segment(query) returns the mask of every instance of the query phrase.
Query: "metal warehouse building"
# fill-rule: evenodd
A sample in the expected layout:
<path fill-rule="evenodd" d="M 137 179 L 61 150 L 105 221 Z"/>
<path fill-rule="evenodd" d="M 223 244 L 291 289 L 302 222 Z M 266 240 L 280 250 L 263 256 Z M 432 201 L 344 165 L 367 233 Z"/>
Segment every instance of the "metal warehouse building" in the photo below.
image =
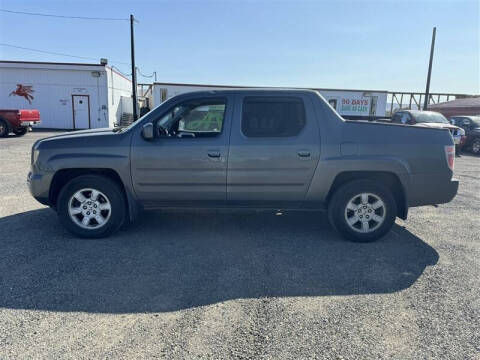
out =
<path fill-rule="evenodd" d="M 0 109 L 39 109 L 41 116 L 41 124 L 37 127 L 61 129 L 81 129 L 111 127 L 120 122 L 123 116 L 128 117 L 132 115 L 131 80 L 121 74 L 105 64 L 62 63 L 42 62 L 0 61 Z"/>
<path fill-rule="evenodd" d="M 376 117 L 385 117 L 386 113 L 387 96 L 388 92 L 381 90 L 352 90 L 334 89 L 312 88 L 312 90 L 317 90 L 337 111 L 342 116 L 353 119 L 364 119 Z M 240 88 L 252 88 L 243 86 L 210 85 L 190 84 L 166 83 L 155 82 L 150 90 L 148 97 L 152 108 L 158 105 L 164 101 L 176 95 L 190 91 L 231 89 Z"/>

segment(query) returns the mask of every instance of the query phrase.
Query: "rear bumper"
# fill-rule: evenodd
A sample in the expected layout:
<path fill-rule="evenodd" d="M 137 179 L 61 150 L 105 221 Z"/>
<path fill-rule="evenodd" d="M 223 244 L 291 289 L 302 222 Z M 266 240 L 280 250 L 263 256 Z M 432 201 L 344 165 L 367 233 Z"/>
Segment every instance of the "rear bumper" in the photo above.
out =
<path fill-rule="evenodd" d="M 462 135 L 464 136 L 457 135 L 459 136 L 453 136 L 454 142 L 454 144 L 460 147 L 461 147 L 465 144 L 466 140 L 466 136 Z"/>
<path fill-rule="evenodd" d="M 411 207 L 417 206 L 441 204 L 450 202 L 456 195 L 459 187 L 459 181 L 456 179 L 443 178 L 437 174 L 418 174 L 412 176 L 411 190 L 410 190 L 408 198 L 408 206 Z"/>
<path fill-rule="evenodd" d="M 33 125 L 37 125 L 40 124 L 40 121 L 21 121 L 19 127 L 29 127 Z"/>

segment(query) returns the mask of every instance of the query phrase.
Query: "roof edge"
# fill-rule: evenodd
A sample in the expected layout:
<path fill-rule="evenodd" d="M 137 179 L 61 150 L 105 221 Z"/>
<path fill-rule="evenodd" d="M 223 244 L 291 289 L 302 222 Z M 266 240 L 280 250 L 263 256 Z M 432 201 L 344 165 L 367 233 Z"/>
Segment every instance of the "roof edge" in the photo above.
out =
<path fill-rule="evenodd" d="M 105 66 L 105 65 L 98 63 L 99 64 L 89 63 L 78 63 L 58 62 L 47 62 L 27 61 L 6 60 L 0 60 L 0 63 L 15 64 L 31 64 L 36 65 L 34 64 L 41 65 L 57 65 L 78 66 Z"/>

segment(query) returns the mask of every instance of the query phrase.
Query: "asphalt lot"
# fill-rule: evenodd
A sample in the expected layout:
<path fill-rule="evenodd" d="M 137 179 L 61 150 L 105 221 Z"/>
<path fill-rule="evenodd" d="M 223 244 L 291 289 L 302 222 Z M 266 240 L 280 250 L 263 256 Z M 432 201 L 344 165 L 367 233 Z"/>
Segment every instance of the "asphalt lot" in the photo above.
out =
<path fill-rule="evenodd" d="M 0 359 L 33 358 L 119 359 L 142 358 L 263 358 L 280 359 L 311 358 L 480 359 L 480 157 L 465 155 L 456 160 L 456 175 L 461 181 L 459 193 L 453 202 L 444 205 L 411 209 L 408 221 L 397 220 L 393 232 L 379 242 L 368 244 L 355 244 L 344 241 L 331 229 L 325 218 L 316 213 L 287 213 L 279 217 L 271 213 L 202 211 L 198 212 L 174 211 L 145 214 L 138 222 L 110 238 L 98 240 L 81 240 L 73 237 L 61 227 L 54 212 L 37 203 L 29 194 L 25 181 L 30 161 L 30 149 L 35 139 L 50 135 L 44 131 L 0 140 Z"/>

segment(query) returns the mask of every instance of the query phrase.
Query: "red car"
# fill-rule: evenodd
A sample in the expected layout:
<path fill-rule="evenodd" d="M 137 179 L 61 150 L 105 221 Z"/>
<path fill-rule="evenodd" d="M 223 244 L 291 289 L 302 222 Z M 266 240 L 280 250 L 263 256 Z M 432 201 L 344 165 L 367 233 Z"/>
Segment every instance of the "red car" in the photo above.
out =
<path fill-rule="evenodd" d="M 11 132 L 19 136 L 25 135 L 32 125 L 40 123 L 40 112 L 37 110 L 0 110 L 0 137 L 5 137 Z"/>

